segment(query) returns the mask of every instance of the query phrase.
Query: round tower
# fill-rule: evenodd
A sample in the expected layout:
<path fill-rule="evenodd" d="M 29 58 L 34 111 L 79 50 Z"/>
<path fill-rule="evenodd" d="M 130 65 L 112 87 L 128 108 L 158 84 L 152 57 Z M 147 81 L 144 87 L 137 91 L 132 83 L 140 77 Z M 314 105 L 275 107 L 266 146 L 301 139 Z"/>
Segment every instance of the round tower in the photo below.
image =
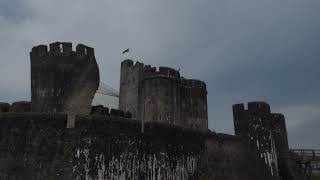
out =
<path fill-rule="evenodd" d="M 197 129 L 207 130 L 208 128 L 208 120 L 207 99 L 207 94 L 206 85 L 203 81 L 191 79 L 185 80 L 187 79 L 182 79 L 181 82 L 181 123 L 185 126 L 190 128 Z"/>
<path fill-rule="evenodd" d="M 165 67 L 160 67 L 158 72 L 153 68 L 146 69 L 145 73 L 144 84 L 144 90 L 143 94 L 144 94 L 142 102 L 142 116 L 145 121 L 157 121 L 166 123 L 176 125 L 180 124 L 180 88 L 179 84 L 180 76 L 179 72 L 174 69 Z"/>
<path fill-rule="evenodd" d="M 124 60 L 121 64 L 120 83 L 119 109 L 125 111 L 125 112 L 129 111 L 132 115 L 133 119 L 134 118 L 140 119 L 140 104 L 142 97 L 141 90 L 142 92 L 142 84 L 143 78 L 144 64 L 139 62 L 137 62 L 134 64 L 133 60 L 127 59 L 128 60 Z"/>

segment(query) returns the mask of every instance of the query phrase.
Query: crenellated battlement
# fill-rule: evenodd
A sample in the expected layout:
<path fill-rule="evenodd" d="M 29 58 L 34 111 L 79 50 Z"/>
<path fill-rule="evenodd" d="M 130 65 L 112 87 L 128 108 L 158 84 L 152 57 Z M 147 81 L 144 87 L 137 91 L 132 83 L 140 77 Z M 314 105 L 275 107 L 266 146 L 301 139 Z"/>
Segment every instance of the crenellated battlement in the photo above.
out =
<path fill-rule="evenodd" d="M 72 53 L 72 43 L 62 42 L 54 42 L 56 43 L 52 43 L 49 45 L 50 49 L 49 52 L 54 55 L 58 55 L 68 53 Z"/>
<path fill-rule="evenodd" d="M 22 113 L 31 112 L 31 103 L 27 101 L 16 101 L 18 102 L 14 102 L 10 105 L 9 103 L 0 102 L 0 113 Z"/>
<path fill-rule="evenodd" d="M 180 76 L 180 75 L 179 71 L 176 70 L 172 68 L 166 67 L 159 67 L 159 74 L 165 76 L 174 77 L 179 78 Z"/>
<path fill-rule="evenodd" d="M 48 46 L 46 45 L 39 45 L 34 47 L 33 47 L 31 52 L 30 54 L 34 56 L 47 56 L 48 54 Z"/>
<path fill-rule="evenodd" d="M 146 80 L 146 78 L 157 77 L 166 77 L 179 79 L 180 77 L 180 72 L 177 70 L 173 68 L 167 67 L 159 67 L 159 68 L 151 66 L 152 65 L 143 65 L 145 64 L 138 61 L 134 62 L 134 61 L 130 59 L 127 59 L 121 62 L 121 68 L 138 69 L 142 69 L 143 73 L 143 76 Z"/>
<path fill-rule="evenodd" d="M 253 102 L 249 102 L 248 104 L 248 107 L 246 111 L 244 104 L 234 104 L 233 107 L 233 111 L 236 112 L 243 112 L 248 111 L 252 113 L 269 113 L 271 112 L 269 104 L 265 102 L 261 101 L 257 101 Z"/>
<path fill-rule="evenodd" d="M 179 80 L 180 78 L 180 72 L 178 70 L 168 67 L 159 67 L 158 71 L 156 67 L 146 66 L 145 65 L 144 72 L 144 76 L 145 78 L 162 77 L 171 78 Z"/>
<path fill-rule="evenodd" d="M 206 83 L 203 81 L 195 79 L 189 79 L 181 78 L 181 85 L 186 87 L 189 88 L 195 88 L 202 89 L 206 91 Z"/>
<path fill-rule="evenodd" d="M 127 60 L 122 61 L 121 66 L 121 68 L 128 68 L 133 69 L 140 68 L 144 68 L 145 66 L 144 64 L 138 61 L 134 62 L 134 61 L 130 59 L 125 59 Z"/>
<path fill-rule="evenodd" d="M 270 113 L 271 111 L 270 112 L 270 107 L 268 103 L 264 102 L 249 102 L 248 105 L 248 111 L 252 112 L 261 113 Z"/>
<path fill-rule="evenodd" d="M 273 113 L 271 114 L 275 117 L 273 118 L 280 119 L 285 119 L 285 116 L 281 113 Z"/>
<path fill-rule="evenodd" d="M 0 103 L 0 113 L 4 113 L 9 112 L 10 106 L 10 104 L 9 103 L 1 102 Z"/>
<path fill-rule="evenodd" d="M 121 67 L 125 66 L 130 67 L 132 67 L 134 65 L 134 61 L 130 59 L 127 59 L 121 62 Z"/>
<path fill-rule="evenodd" d="M 10 112 L 31 112 L 31 103 L 26 101 L 20 101 L 12 103 L 12 105 L 10 107 Z"/>
<path fill-rule="evenodd" d="M 94 48 L 92 48 L 88 46 L 82 44 L 78 44 L 76 47 L 76 54 L 79 55 L 84 55 L 89 57 L 93 57 L 94 55 Z"/>
<path fill-rule="evenodd" d="M 92 106 L 91 110 L 90 115 L 101 115 L 105 116 L 120 117 L 129 119 L 132 118 L 132 114 L 129 112 L 128 111 L 126 112 L 123 111 L 118 109 L 112 109 L 111 107 L 110 111 L 108 107 L 101 106 L 103 105 L 99 105 L 97 106 Z"/>
<path fill-rule="evenodd" d="M 49 44 L 49 49 L 47 45 L 39 45 L 32 48 L 31 55 L 34 56 L 41 56 L 39 57 L 46 56 L 59 56 L 63 55 L 63 56 L 67 55 L 71 55 L 84 56 L 93 57 L 94 55 L 94 48 L 92 48 L 88 46 L 82 44 L 78 44 L 76 47 L 75 51 L 73 51 L 73 48 L 72 43 L 68 42 L 57 42 Z"/>
<path fill-rule="evenodd" d="M 94 49 L 88 46 L 82 44 L 78 44 L 73 51 L 73 43 L 65 42 L 55 42 L 48 45 L 40 45 L 32 48 L 30 55 L 31 61 L 31 108 L 32 112 L 54 113 L 59 112 L 64 112 L 68 114 L 70 118 L 68 122 L 69 128 L 73 123 L 75 114 L 90 114 L 91 103 L 96 91 L 98 88 L 100 79 L 99 74 L 99 69 L 94 54 Z"/>
<path fill-rule="evenodd" d="M 233 112 L 238 112 L 236 113 L 245 112 L 245 108 L 243 103 L 239 103 L 241 104 L 235 104 L 232 106 Z"/>

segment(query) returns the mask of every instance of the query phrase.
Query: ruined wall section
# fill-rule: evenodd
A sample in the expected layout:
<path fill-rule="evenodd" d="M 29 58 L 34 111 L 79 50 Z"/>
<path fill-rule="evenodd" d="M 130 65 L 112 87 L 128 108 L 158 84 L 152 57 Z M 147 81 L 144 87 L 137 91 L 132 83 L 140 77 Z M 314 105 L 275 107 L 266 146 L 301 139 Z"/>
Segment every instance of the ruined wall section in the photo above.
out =
<path fill-rule="evenodd" d="M 16 101 L 18 102 L 14 102 L 10 105 L 9 103 L 0 102 L 0 113 L 18 113 L 31 112 L 31 103 L 26 101 Z"/>
<path fill-rule="evenodd" d="M 235 129 L 235 134 L 245 139 L 251 143 L 256 146 L 256 151 L 269 167 L 270 172 L 276 177 L 279 176 L 278 161 L 277 151 L 276 146 L 276 140 L 272 128 L 271 128 L 274 121 L 274 117 L 272 113 L 271 115 L 269 104 L 262 102 L 249 102 L 248 105 L 248 110 L 245 109 L 243 104 L 237 104 L 233 106 L 234 121 Z"/>
<path fill-rule="evenodd" d="M 33 112 L 53 113 L 60 112 L 66 112 L 69 117 L 68 126 L 72 126 L 74 123 L 75 114 L 89 114 L 93 97 L 98 87 L 100 79 L 99 78 L 99 71 L 94 54 L 94 49 L 81 44 L 77 45 L 76 51 L 72 51 L 72 43 L 63 43 L 57 42 L 50 44 L 49 51 L 47 45 L 40 45 L 33 48 L 30 54 L 31 60 L 31 108 Z"/>
<path fill-rule="evenodd" d="M 158 179 L 167 180 L 200 180 L 223 179 L 236 180 L 240 179 L 253 180 L 274 180 L 267 172 L 265 168 L 241 139 L 233 136 L 201 132 L 161 123 L 150 122 L 146 124 L 145 133 L 140 134 L 140 122 L 136 120 L 130 120 L 121 117 L 101 115 L 83 116 L 77 116 L 74 128 L 66 128 L 67 114 L 6 113 L 0 113 L 0 179 L 49 180 L 63 179 L 68 180 L 77 180 L 91 179 L 108 180 L 139 179 L 152 180 Z"/>
<path fill-rule="evenodd" d="M 273 118 L 273 122 L 271 125 L 272 132 L 275 139 L 275 142 L 277 153 L 280 154 L 289 152 L 289 147 L 287 131 L 286 126 L 285 118 L 283 114 L 277 113 L 272 113 Z"/>
<path fill-rule="evenodd" d="M 131 60 L 126 60 L 121 63 L 120 85 L 119 107 L 119 109 L 132 113 L 133 118 L 137 118 L 140 119 L 141 117 L 141 105 L 140 107 L 142 96 L 143 98 L 142 91 L 143 76 L 144 68 L 144 64 L 142 63 L 137 62 L 136 64 Z"/>

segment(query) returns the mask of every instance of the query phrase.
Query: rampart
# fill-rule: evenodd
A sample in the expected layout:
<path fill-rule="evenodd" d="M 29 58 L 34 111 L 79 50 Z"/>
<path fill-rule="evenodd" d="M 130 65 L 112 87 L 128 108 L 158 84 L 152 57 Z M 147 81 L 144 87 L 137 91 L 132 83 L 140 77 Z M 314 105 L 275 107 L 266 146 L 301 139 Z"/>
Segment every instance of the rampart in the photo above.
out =
<path fill-rule="evenodd" d="M 7 180 L 27 180 L 60 179 L 67 180 L 76 179 L 80 180 L 91 179 L 108 180 L 139 179 L 152 180 L 156 179 L 173 180 L 197 179 L 202 180 L 221 179 L 272 180 L 272 176 L 264 171 L 266 167 L 241 139 L 233 136 L 199 131 L 153 122 L 145 124 L 145 133 L 141 134 L 139 121 L 113 116 L 100 115 L 82 116 L 77 116 L 74 128 L 66 128 L 67 122 L 67 114 L 13 113 L 0 113 L 0 179 Z"/>
<path fill-rule="evenodd" d="M 191 128 L 204 130 L 208 129 L 207 96 L 206 86 L 204 82 L 199 80 L 189 80 L 181 77 L 179 71 L 168 67 L 159 67 L 159 70 L 155 67 L 138 62 L 136 64 L 131 60 L 124 60 L 121 65 L 120 99 L 119 108 L 123 110 L 132 112 L 134 118 L 143 119 L 146 121 L 154 121 Z"/>

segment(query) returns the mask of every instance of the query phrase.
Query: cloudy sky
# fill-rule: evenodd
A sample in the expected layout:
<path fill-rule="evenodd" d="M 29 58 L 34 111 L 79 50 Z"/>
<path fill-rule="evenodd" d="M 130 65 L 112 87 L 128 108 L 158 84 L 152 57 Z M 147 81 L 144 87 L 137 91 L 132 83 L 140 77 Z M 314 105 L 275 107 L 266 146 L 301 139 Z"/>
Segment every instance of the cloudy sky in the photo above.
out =
<path fill-rule="evenodd" d="M 170 66 L 181 70 L 182 74 L 186 77 L 200 79 L 206 81 L 208 88 L 210 129 L 220 132 L 233 134 L 232 104 L 236 103 L 260 100 L 270 103 L 273 112 L 281 112 L 286 116 L 291 148 L 315 148 L 320 149 L 320 84 L 319 80 L 320 70 L 320 0 L 174 0 L 30 0 L 0 0 L 0 85 L 0 101 L 10 102 L 30 99 L 30 73 L 29 52 L 33 46 L 40 44 L 47 44 L 54 41 L 67 41 L 86 44 L 95 48 L 97 60 L 100 67 L 101 79 L 109 85 L 117 89 L 119 85 L 119 75 L 120 63 L 122 59 L 121 51 L 127 48 L 131 48 L 130 57 L 148 64 L 159 66 Z"/>

